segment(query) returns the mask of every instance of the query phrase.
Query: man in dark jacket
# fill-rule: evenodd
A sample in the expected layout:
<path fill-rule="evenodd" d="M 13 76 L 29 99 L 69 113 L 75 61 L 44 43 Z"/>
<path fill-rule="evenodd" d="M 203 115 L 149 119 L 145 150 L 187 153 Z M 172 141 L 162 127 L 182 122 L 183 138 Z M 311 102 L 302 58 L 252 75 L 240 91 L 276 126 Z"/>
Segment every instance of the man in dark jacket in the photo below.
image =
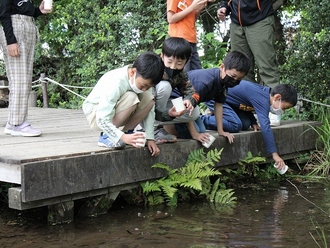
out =
<path fill-rule="evenodd" d="M 274 12 L 272 2 L 272 0 L 226 0 L 221 2 L 217 14 L 220 20 L 225 20 L 226 15 L 230 14 L 231 21 L 230 34 L 231 50 L 244 52 L 251 60 L 251 66 L 249 72 L 245 78 L 249 81 L 256 82 L 255 71 L 255 64 L 258 66 L 261 79 L 263 83 L 272 88 L 279 84 L 278 68 L 274 46 L 275 35 L 274 37 L 275 29 Z"/>

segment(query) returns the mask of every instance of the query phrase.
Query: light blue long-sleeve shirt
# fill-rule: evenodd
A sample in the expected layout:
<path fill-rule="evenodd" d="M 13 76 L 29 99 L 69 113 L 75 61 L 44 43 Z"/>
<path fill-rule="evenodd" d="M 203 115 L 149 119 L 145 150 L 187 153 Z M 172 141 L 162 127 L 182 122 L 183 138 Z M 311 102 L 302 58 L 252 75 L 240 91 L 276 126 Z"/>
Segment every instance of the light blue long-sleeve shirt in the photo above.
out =
<path fill-rule="evenodd" d="M 123 95 L 128 91 L 133 91 L 130 85 L 128 74 L 129 65 L 124 67 L 112 70 L 104 74 L 99 80 L 83 103 L 82 108 L 85 115 L 92 112 L 95 106 L 97 106 L 96 117 L 97 124 L 103 132 L 105 132 L 113 142 L 117 143 L 121 137 L 124 133 L 114 125 L 111 121 L 115 114 L 115 107 L 119 99 Z M 153 123 L 154 125 L 155 116 L 154 107 L 143 121 L 143 122 L 146 133 L 146 137 L 149 141 L 154 139 L 154 130 Z M 148 91 L 152 92 L 151 87 Z"/>

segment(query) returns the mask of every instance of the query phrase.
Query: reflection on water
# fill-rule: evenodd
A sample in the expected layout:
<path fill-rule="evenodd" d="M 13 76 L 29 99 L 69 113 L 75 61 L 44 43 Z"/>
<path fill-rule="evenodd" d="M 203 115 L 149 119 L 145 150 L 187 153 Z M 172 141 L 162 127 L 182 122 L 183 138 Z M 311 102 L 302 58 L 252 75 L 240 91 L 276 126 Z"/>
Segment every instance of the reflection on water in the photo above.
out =
<path fill-rule="evenodd" d="M 307 247 L 318 247 L 311 235 L 324 247 L 323 241 L 319 238 L 315 229 L 317 225 L 322 228 L 330 241 L 330 216 L 319 210 L 318 206 L 329 214 L 330 210 L 330 200 L 329 189 L 319 184 L 297 184 L 301 194 L 316 205 L 312 204 L 301 197 L 293 186 L 286 182 L 278 186 L 262 186 L 252 189 L 236 189 L 237 205 L 232 209 L 224 209 L 205 202 L 186 203 L 172 209 L 159 207 L 146 209 L 134 206 L 123 206 L 97 218 L 77 219 L 69 225 L 57 226 L 48 226 L 31 217 L 22 225 L 11 225 L 9 216 L 4 217 L 0 213 L 0 247 L 96 247 L 100 248 L 109 247 L 208 247 L 268 247 Z"/>

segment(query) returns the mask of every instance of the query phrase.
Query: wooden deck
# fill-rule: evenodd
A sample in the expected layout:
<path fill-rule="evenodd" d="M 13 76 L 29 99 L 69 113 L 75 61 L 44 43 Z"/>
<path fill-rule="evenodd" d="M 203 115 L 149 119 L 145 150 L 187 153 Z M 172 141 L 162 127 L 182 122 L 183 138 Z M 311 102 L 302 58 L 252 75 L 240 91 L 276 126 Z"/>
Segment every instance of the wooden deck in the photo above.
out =
<path fill-rule="evenodd" d="M 115 192 L 119 192 L 123 189 L 132 188 L 142 181 L 153 179 L 164 175 L 164 171 L 150 168 L 156 162 L 164 162 L 175 168 L 183 166 L 190 151 L 202 147 L 200 143 L 194 140 L 180 140 L 173 144 L 160 144 L 161 155 L 156 158 L 151 157 L 146 148 L 138 149 L 129 146 L 120 151 L 112 151 L 97 146 L 99 133 L 91 130 L 81 110 L 77 110 L 42 108 L 29 108 L 29 120 L 33 127 L 40 129 L 44 133 L 39 137 L 13 137 L 5 134 L 0 129 L 0 181 L 17 184 L 17 187 L 11 188 L 9 194 L 9 207 L 20 210 L 54 204 L 62 202 Z M 316 122 L 284 122 L 281 126 L 273 129 L 279 151 L 284 158 L 291 158 L 299 156 L 299 153 L 314 149 L 317 136 L 314 131 L 310 130 L 310 126 L 321 125 Z M 219 166 L 233 165 L 245 157 L 250 150 L 255 156 L 259 151 L 264 157 L 269 157 L 265 149 L 261 133 L 250 131 L 235 134 L 235 142 L 231 145 L 222 137 L 218 137 L 210 149 L 215 147 L 224 148 Z M 7 119 L 8 109 L 0 109 L 0 128 L 4 128 Z"/>

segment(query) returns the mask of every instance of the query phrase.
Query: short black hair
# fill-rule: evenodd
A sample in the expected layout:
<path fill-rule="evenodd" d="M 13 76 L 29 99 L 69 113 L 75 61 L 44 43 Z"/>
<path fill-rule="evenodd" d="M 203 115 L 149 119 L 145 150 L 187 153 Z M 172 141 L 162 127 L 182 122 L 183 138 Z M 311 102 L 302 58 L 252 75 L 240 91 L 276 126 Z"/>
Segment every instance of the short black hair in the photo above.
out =
<path fill-rule="evenodd" d="M 132 67 L 137 69 L 137 76 L 140 76 L 139 75 L 145 79 L 149 79 L 151 80 L 151 84 L 155 85 L 159 83 L 162 80 L 164 72 L 164 63 L 160 56 L 153 52 L 146 52 L 142 53 L 137 57 L 133 63 Z"/>
<path fill-rule="evenodd" d="M 223 63 L 226 70 L 236 69 L 238 71 L 247 74 L 250 68 L 250 60 L 248 56 L 244 53 L 237 51 L 232 51 L 227 54 L 223 60 Z"/>
<path fill-rule="evenodd" d="M 184 60 L 185 59 L 188 61 L 191 55 L 191 50 L 192 52 L 191 46 L 189 42 L 183 38 L 173 37 L 169 37 L 171 38 L 167 38 L 163 43 L 162 52 L 164 56 L 170 57 L 172 56 L 176 58 Z"/>
<path fill-rule="evenodd" d="M 281 96 L 281 100 L 289 103 L 293 105 L 291 106 L 295 106 L 296 105 L 298 96 L 297 95 L 297 91 L 292 85 L 286 84 L 280 84 L 271 89 L 271 93 L 270 91 L 271 96 L 273 96 L 276 94 L 280 94 Z"/>

